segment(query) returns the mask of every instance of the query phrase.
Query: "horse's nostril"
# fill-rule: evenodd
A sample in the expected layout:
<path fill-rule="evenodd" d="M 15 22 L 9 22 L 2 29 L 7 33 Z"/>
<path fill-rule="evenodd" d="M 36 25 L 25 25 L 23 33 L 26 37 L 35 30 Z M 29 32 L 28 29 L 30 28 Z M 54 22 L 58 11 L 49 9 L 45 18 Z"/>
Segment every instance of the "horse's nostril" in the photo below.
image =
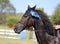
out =
<path fill-rule="evenodd" d="M 17 31 L 18 30 L 14 29 L 14 32 L 17 33 Z"/>
<path fill-rule="evenodd" d="M 20 33 L 15 27 L 14 32 L 16 33 L 20 34 Z"/>

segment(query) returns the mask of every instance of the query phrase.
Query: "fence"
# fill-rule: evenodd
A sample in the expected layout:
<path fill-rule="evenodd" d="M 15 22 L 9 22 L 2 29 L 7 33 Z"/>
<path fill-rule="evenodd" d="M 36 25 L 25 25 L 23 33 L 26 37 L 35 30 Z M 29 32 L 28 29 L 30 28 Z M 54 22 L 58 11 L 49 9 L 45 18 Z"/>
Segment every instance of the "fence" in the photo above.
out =
<path fill-rule="evenodd" d="M 15 39 L 20 39 L 19 35 L 13 32 L 15 31 L 11 30 L 0 29 L 0 38 L 4 38 Z"/>
<path fill-rule="evenodd" d="M 20 35 L 19 35 L 15 33 L 14 32 L 13 30 L 1 29 L 0 30 L 0 44 L 37 44 L 37 43 L 36 39 L 29 39 L 29 38 L 22 40 L 24 39 L 20 39 Z M 22 33 L 24 34 L 23 31 Z M 27 34 L 29 34 L 28 32 Z M 21 34 L 21 36 L 22 36 L 22 35 Z M 1 40 L 1 38 L 2 38 L 2 39 Z M 4 39 L 5 38 L 7 39 Z"/>
<path fill-rule="evenodd" d="M 36 38 L 34 33 L 35 32 L 31 33 L 32 32 L 26 31 L 26 33 L 24 32 L 23 31 L 20 35 L 15 33 L 13 30 L 1 29 L 0 30 L 0 38 L 4 38 L 13 39 L 21 39 L 23 36 L 27 36 L 26 37 L 26 39 L 30 39 L 32 37 L 32 39 L 35 39 Z M 33 35 L 31 36 L 32 33 Z M 25 37 L 24 38 L 23 38 L 24 40 Z M 23 34 L 22 35 L 22 33 L 23 33 Z"/>

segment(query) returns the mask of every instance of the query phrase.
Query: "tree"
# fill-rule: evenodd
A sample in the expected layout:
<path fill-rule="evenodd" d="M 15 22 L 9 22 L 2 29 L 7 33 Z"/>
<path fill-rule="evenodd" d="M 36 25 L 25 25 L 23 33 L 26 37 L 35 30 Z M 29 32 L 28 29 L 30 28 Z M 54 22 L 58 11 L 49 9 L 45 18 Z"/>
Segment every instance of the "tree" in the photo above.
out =
<path fill-rule="evenodd" d="M 56 9 L 54 13 L 51 18 L 51 19 L 54 25 L 55 24 L 60 24 L 60 3 L 56 8 Z"/>
<path fill-rule="evenodd" d="M 15 14 L 16 10 L 12 4 L 8 4 L 8 7 L 6 8 L 6 12 Z"/>
<path fill-rule="evenodd" d="M 6 21 L 6 14 L 9 13 L 13 13 L 14 14 L 16 10 L 15 9 L 13 5 L 11 4 L 9 0 L 0 0 L 0 23 L 4 23 L 2 22 Z"/>
<path fill-rule="evenodd" d="M 15 12 L 15 8 L 14 7 L 10 2 L 9 0 L 0 0 L 0 12 L 7 12 L 9 9 L 10 14 L 12 10 L 14 11 L 13 14 Z"/>

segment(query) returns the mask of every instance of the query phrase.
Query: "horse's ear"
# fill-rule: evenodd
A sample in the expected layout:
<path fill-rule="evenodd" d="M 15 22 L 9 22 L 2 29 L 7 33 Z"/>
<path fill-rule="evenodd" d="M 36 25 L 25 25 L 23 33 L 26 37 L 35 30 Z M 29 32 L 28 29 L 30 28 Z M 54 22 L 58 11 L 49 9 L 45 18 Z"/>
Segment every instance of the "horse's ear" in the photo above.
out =
<path fill-rule="evenodd" d="M 28 9 L 29 11 L 30 7 L 28 4 Z"/>
<path fill-rule="evenodd" d="M 36 5 L 32 8 L 35 10 L 36 6 Z"/>

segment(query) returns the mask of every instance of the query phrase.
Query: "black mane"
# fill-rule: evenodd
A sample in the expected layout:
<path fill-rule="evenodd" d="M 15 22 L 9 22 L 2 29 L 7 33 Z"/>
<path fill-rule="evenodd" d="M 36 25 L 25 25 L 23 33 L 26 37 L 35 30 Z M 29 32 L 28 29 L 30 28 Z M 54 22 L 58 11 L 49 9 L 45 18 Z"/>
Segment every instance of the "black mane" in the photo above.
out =
<path fill-rule="evenodd" d="M 40 10 L 35 10 L 40 16 L 45 27 L 45 28 L 49 34 L 54 36 L 55 34 L 55 27 L 54 29 L 53 25 L 48 17 L 45 13 Z"/>

